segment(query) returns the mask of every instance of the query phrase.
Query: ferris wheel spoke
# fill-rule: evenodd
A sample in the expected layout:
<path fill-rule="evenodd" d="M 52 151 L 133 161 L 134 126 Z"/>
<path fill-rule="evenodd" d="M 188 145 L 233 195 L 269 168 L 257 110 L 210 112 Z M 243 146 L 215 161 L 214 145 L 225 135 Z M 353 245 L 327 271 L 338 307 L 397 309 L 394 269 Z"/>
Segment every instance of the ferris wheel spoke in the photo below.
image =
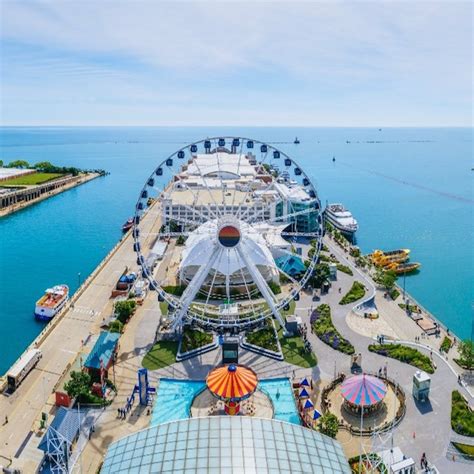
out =
<path fill-rule="evenodd" d="M 243 153 L 242 154 L 243 148 L 244 140 L 241 140 L 239 154 L 238 164 L 237 171 L 237 175 L 241 176 L 240 175 L 240 169 L 241 161 Z M 231 209 L 234 209 L 236 192 L 237 192 L 236 186 L 234 182 L 234 190 L 232 198 L 232 204 Z"/>
<path fill-rule="evenodd" d="M 257 317 L 251 294 L 250 293 L 246 279 L 243 271 L 243 267 L 241 258 L 237 251 L 235 253 L 239 261 L 240 271 L 248 297 L 250 304 L 254 317 L 254 318 L 258 318 Z"/>

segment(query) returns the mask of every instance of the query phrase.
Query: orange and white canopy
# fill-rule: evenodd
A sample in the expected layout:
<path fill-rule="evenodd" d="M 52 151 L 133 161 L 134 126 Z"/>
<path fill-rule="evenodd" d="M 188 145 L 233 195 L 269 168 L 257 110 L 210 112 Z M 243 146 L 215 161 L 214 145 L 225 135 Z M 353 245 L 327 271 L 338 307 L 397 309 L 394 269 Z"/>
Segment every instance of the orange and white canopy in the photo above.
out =
<path fill-rule="evenodd" d="M 213 395 L 222 400 L 227 402 L 232 401 L 237 402 L 245 399 L 252 395 L 257 388 L 258 380 L 254 371 L 248 368 L 234 364 L 224 366 L 215 368 L 209 372 L 206 380 L 207 386 Z"/>

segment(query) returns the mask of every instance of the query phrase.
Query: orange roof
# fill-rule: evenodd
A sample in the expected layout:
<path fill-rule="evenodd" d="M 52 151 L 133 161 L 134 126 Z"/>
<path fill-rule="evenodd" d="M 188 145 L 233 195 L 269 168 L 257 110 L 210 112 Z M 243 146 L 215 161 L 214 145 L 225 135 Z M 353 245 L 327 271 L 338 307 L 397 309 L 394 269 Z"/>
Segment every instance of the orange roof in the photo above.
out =
<path fill-rule="evenodd" d="M 256 389 L 258 382 L 257 376 L 254 371 L 248 368 L 234 364 L 231 364 L 226 366 L 218 367 L 210 371 L 206 380 L 207 386 L 213 395 L 225 401 L 239 401 L 249 397 Z"/>

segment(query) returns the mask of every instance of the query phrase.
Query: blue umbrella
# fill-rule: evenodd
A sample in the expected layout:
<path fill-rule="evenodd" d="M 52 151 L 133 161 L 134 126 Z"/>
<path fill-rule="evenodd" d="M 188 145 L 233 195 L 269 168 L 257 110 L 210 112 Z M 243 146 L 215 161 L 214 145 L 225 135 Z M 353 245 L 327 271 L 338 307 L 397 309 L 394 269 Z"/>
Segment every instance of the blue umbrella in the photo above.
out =
<path fill-rule="evenodd" d="M 319 412 L 315 409 L 312 416 L 313 421 L 316 420 L 322 416 L 320 412 Z"/>
<path fill-rule="evenodd" d="M 312 400 L 308 399 L 305 402 L 304 407 L 302 408 L 306 409 L 304 410 L 309 409 L 314 407 L 314 404 L 310 401 Z"/>
<path fill-rule="evenodd" d="M 307 378 L 306 377 L 300 382 L 300 386 L 310 386 L 310 383 L 309 383 Z"/>
<path fill-rule="evenodd" d="M 305 388 L 302 388 L 299 395 L 301 399 L 302 398 L 309 398 L 310 395 L 309 394 Z"/>

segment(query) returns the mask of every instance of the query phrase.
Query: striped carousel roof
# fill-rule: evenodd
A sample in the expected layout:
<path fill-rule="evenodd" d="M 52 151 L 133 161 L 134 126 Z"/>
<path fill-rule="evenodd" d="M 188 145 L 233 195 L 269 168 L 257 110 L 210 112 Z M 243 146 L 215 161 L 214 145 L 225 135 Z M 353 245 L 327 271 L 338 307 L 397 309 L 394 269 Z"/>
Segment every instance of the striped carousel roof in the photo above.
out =
<path fill-rule="evenodd" d="M 256 389 L 258 382 L 257 376 L 254 371 L 248 368 L 234 364 L 224 366 L 215 368 L 209 372 L 206 380 L 207 386 L 213 395 L 224 401 L 239 401 L 249 397 Z"/>
<path fill-rule="evenodd" d="M 380 379 L 376 377 L 364 374 L 351 377 L 344 381 L 341 387 L 341 393 L 344 399 L 353 405 L 364 406 L 369 406 L 377 404 L 379 402 L 385 397 L 387 390 L 385 383 Z"/>

